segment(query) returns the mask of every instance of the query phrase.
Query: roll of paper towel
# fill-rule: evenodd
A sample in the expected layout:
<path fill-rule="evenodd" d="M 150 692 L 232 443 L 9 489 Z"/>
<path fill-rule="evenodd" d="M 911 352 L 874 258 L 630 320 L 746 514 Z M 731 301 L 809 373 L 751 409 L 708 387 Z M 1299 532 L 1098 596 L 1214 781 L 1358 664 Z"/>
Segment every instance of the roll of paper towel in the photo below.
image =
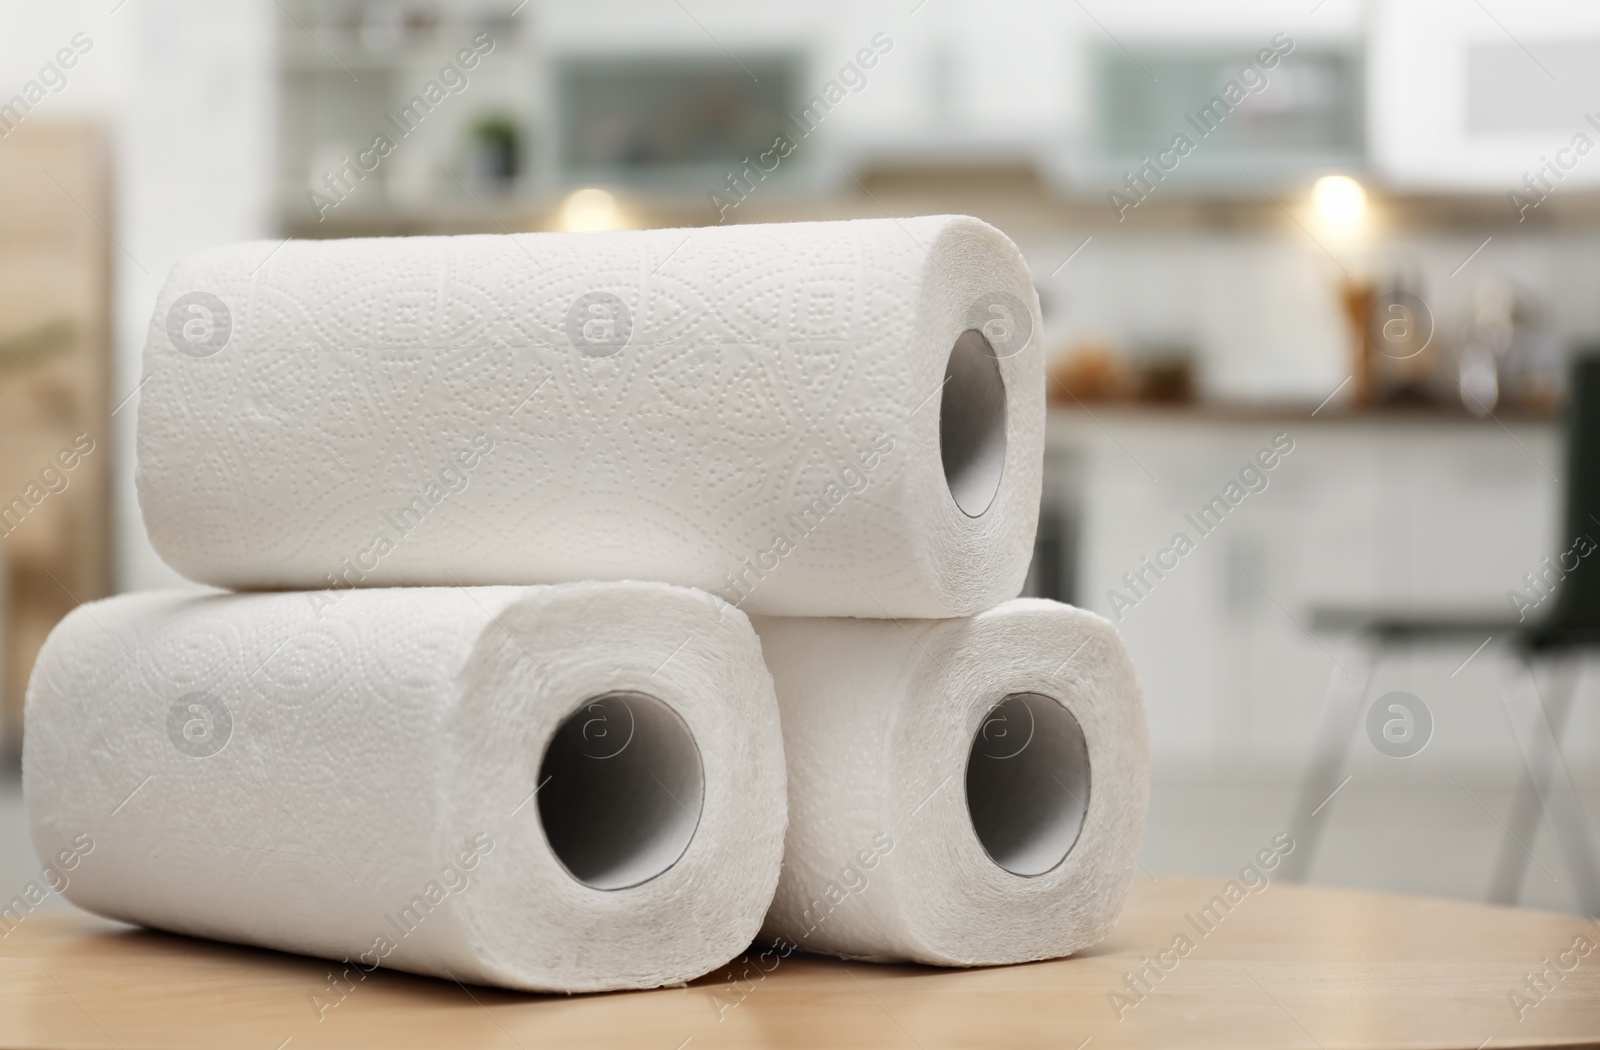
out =
<path fill-rule="evenodd" d="M 149 534 L 164 559 L 189 578 L 229 588 L 545 583 L 584 579 L 654 579 L 711 590 L 746 610 L 788 615 L 947 616 L 967 614 L 1018 594 L 1029 563 L 1040 492 L 1044 398 L 1037 301 L 1023 257 L 1003 234 L 971 217 L 939 217 L 643 231 L 248 243 L 205 252 L 176 266 L 159 297 L 149 331 L 138 433 L 138 490 Z"/>
<path fill-rule="evenodd" d="M 63 892 L 74 903 L 103 915 L 162 929 L 340 959 L 323 999 L 336 1000 L 376 965 L 522 989 L 571 992 L 659 986 L 695 977 L 739 953 L 758 930 L 777 880 L 786 815 L 781 735 L 771 684 L 747 618 L 685 589 L 645 582 L 541 587 L 361 590 L 315 612 L 306 594 L 243 595 L 137 594 L 81 606 L 53 631 L 37 661 L 28 696 L 23 778 L 34 843 L 45 862 L 72 857 Z"/>
<path fill-rule="evenodd" d="M 1066 955 L 1096 943 L 1112 929 L 1132 882 L 1148 801 L 1148 737 L 1141 690 L 1126 649 L 1111 623 L 1092 613 L 1044 600 L 1018 599 L 966 619 L 896 623 L 882 620 L 758 618 L 755 622 L 778 692 L 789 772 L 790 816 L 784 871 L 762 935 L 805 950 L 871 960 L 957 965 L 1011 963 Z"/>

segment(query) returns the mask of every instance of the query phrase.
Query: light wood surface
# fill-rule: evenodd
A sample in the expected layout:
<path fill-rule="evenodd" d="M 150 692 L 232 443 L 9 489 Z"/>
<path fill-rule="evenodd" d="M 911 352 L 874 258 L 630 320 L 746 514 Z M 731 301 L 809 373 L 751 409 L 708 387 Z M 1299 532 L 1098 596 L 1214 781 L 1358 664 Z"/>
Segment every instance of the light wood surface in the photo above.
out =
<path fill-rule="evenodd" d="M 0 941 L 0 1047 L 56 1047 L 369 1047 L 674 1048 L 831 1047 L 1086 1047 L 1342 1048 L 1564 1046 L 1600 1044 L 1600 948 L 1580 959 L 1520 1021 L 1508 995 L 1548 957 L 1553 963 L 1581 937 L 1600 946 L 1600 927 L 1582 918 L 1480 905 L 1279 884 L 1247 897 L 1205 936 L 1189 922 L 1223 887 L 1219 883 L 1173 878 L 1141 879 L 1123 921 L 1108 941 L 1072 960 L 968 971 L 853 964 L 795 954 L 742 990 L 721 971 L 679 989 L 573 997 L 524 995 L 379 970 L 318 1017 L 311 996 L 326 993 L 328 965 L 317 960 L 127 928 L 77 912 L 31 915 Z M 1171 946 L 1180 933 L 1194 946 L 1120 1021 L 1108 996 L 1129 971 Z"/>
<path fill-rule="evenodd" d="M 106 595 L 110 589 L 111 366 L 109 329 L 112 213 L 109 150 L 104 131 L 92 124 L 55 122 L 31 116 L 5 136 L 0 152 L 0 511 L 10 511 L 0 523 L 0 648 L 0 749 L 19 748 L 24 694 L 35 657 L 50 629 L 77 604 Z M 81 434 L 89 454 L 69 457 L 72 469 L 60 470 L 61 456 Z"/>

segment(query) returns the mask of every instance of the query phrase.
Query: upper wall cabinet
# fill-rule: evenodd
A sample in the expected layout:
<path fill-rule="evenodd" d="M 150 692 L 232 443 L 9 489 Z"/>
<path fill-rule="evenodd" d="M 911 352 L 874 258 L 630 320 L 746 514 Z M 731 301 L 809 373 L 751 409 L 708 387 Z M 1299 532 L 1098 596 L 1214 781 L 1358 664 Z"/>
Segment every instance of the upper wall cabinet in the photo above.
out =
<path fill-rule="evenodd" d="M 756 165 L 765 153 L 775 182 L 793 187 L 806 184 L 807 158 L 786 159 L 771 151 L 779 135 L 795 136 L 806 86 L 812 81 L 817 19 L 797 4 L 755 7 L 718 0 L 691 0 L 687 6 L 635 0 L 596 0 L 590 3 L 537 4 L 547 148 L 536 167 L 543 183 L 557 187 L 594 182 L 703 197 L 715 191 L 732 194 L 727 178 L 747 190 L 758 172 L 741 170 L 741 157 Z"/>
<path fill-rule="evenodd" d="M 556 137 L 552 159 L 563 182 L 632 183 L 683 189 L 720 188 L 731 162 L 747 156 L 755 163 L 777 168 L 784 155 L 772 147 L 784 136 L 795 136 L 804 118 L 797 103 L 803 68 L 802 55 L 750 52 L 734 65 L 717 53 L 662 55 L 571 54 L 553 63 Z"/>
<path fill-rule="evenodd" d="M 1134 173 L 1134 188 L 1152 180 L 1170 183 L 1172 187 L 1255 189 L 1253 180 L 1275 183 L 1307 173 L 1359 168 L 1363 154 L 1361 55 L 1355 47 L 1301 44 L 1281 32 L 1256 47 L 1251 43 L 1129 48 L 1102 46 L 1095 53 L 1095 158 L 1101 177 L 1117 184 L 1120 173 Z"/>
<path fill-rule="evenodd" d="M 911 2 L 863 5 L 830 24 L 824 57 L 819 56 L 819 76 L 826 81 L 869 40 L 887 49 L 866 86 L 840 107 L 834 127 L 845 160 L 971 166 L 1037 161 L 1083 119 L 1069 67 L 1080 12 L 1075 5 L 1036 0 L 932 0 L 920 5 Z"/>
<path fill-rule="evenodd" d="M 1075 9 L 1045 0 L 873 0 L 758 6 L 724 0 L 690 0 L 687 7 L 644 0 L 603 0 L 591 5 L 548 5 L 541 22 L 554 81 L 551 93 L 562 146 L 556 176 L 583 177 L 581 140 L 617 119 L 588 112 L 569 70 L 581 65 L 612 85 L 590 84 L 595 98 L 622 88 L 622 81 L 638 79 L 625 68 L 677 68 L 684 77 L 722 78 L 727 90 L 696 105 L 709 122 L 764 129 L 769 141 L 730 139 L 717 146 L 722 166 L 697 173 L 710 189 L 722 186 L 730 163 L 749 155 L 752 163 L 778 133 L 787 136 L 782 165 L 765 181 L 811 191 L 850 186 L 851 177 L 864 167 L 885 164 L 989 163 L 1038 158 L 1072 118 L 1067 63 Z M 656 83 L 652 101 L 633 107 L 637 113 L 653 112 L 689 90 L 683 80 Z M 663 188 L 675 178 L 668 165 L 638 165 L 638 175 Z"/>
<path fill-rule="evenodd" d="M 1397 188 L 1427 191 L 1497 192 L 1508 196 L 1508 216 L 1530 218 L 1542 197 L 1575 187 L 1600 185 L 1600 157 L 1589 154 L 1600 145 L 1600 5 L 1558 0 L 1484 0 L 1479 4 L 1450 0 L 1389 0 L 1373 8 L 1369 114 L 1371 158 L 1379 174 Z"/>
<path fill-rule="evenodd" d="M 1290 10 L 1278 0 L 1201 5 L 1188 0 L 843 0 L 753 5 L 737 0 L 585 0 L 282 0 L 280 11 L 280 212 L 292 229 L 319 234 L 333 221 L 409 208 L 424 216 L 451 200 L 471 217 L 487 206 L 544 201 L 587 182 L 620 185 L 669 200 L 740 201 L 759 181 L 763 199 L 843 189 L 872 166 L 1038 165 L 1061 191 L 1088 201 L 1140 193 L 1249 197 L 1299 188 L 1319 174 L 1350 170 L 1403 191 L 1520 194 L 1520 216 L 1554 193 L 1600 182 L 1600 33 L 1600 6 L 1563 0 L 1311 0 Z"/>
<path fill-rule="evenodd" d="M 1358 4 L 1331 0 L 1314 10 L 1285 11 L 1281 4 L 1247 2 L 1218 7 L 1146 0 L 1115 4 L 1089 0 L 1073 7 L 1066 42 L 1071 117 L 1051 154 L 1051 167 L 1063 188 L 1079 195 L 1138 197 L 1160 184 L 1162 194 L 1254 195 L 1319 174 L 1363 168 L 1366 154 L 1364 29 Z"/>
<path fill-rule="evenodd" d="M 339 3 L 287 0 L 272 7 L 278 19 L 278 201 L 281 226 L 297 234 L 326 235 L 350 222 L 385 221 L 410 208 L 426 215 L 449 195 L 509 193 L 523 178 L 524 159 L 544 145 L 529 142 L 538 84 L 532 76 L 535 37 L 528 14 L 513 15 L 517 0 L 399 3 L 394 0 L 343 0 Z"/>

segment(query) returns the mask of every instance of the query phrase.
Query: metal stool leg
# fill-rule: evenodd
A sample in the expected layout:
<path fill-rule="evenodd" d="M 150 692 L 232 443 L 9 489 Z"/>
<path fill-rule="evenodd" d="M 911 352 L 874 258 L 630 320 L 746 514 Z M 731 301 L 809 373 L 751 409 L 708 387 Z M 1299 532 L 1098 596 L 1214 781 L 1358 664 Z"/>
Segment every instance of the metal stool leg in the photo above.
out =
<path fill-rule="evenodd" d="M 1540 797 L 1550 791 L 1550 775 L 1556 757 L 1542 753 L 1532 768 L 1525 764 L 1517 785 L 1506 827 L 1507 837 L 1502 846 L 1491 884 L 1489 899 L 1494 902 L 1511 905 L 1518 901 L 1530 857 L 1524 846 L 1534 840 L 1540 811 Z M 1549 699 L 1546 705 L 1553 742 L 1559 746 L 1582 672 L 1581 659 L 1561 660 L 1555 668 L 1548 690 Z"/>
<path fill-rule="evenodd" d="M 1309 766 L 1289 821 L 1289 833 L 1295 845 L 1284 861 L 1282 877 L 1290 881 L 1304 881 L 1310 870 L 1322 829 L 1326 822 L 1328 803 L 1344 782 L 1341 777 L 1360 715 L 1363 699 L 1379 654 L 1379 642 L 1374 639 L 1360 639 L 1351 658 L 1352 665 L 1348 670 L 1334 667 L 1325 699 L 1323 719 Z"/>
<path fill-rule="evenodd" d="M 1600 862 L 1596 858 L 1592 833 L 1554 732 L 1539 699 L 1532 671 L 1525 659 L 1516 659 L 1507 671 L 1501 695 L 1527 770 L 1532 772 L 1540 807 L 1548 819 L 1562 851 L 1574 885 L 1578 905 L 1586 913 L 1600 912 Z"/>

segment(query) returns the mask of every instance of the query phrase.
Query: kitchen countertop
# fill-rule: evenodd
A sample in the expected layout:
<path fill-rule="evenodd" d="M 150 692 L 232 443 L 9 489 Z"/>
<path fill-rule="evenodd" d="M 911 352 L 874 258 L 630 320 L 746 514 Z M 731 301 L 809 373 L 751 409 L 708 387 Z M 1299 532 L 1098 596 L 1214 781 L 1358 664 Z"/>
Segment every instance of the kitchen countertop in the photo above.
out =
<path fill-rule="evenodd" d="M 1213 880 L 1139 878 L 1123 918 L 1107 940 L 1071 959 L 964 971 L 854 963 L 797 954 L 759 972 L 717 972 L 681 988 L 582 996 L 528 995 L 381 970 L 358 981 L 319 1016 L 311 995 L 327 993 L 329 962 L 125 927 L 78 912 L 31 915 L 0 939 L 0 1046 L 96 1048 L 251 1046 L 271 1048 L 468 1046 L 541 1048 L 884 1047 L 1050 1047 L 1083 1050 L 1122 1047 L 1387 1047 L 1573 1046 L 1600 1043 L 1600 924 L 1576 916 L 1273 882 L 1249 892 Z M 1563 971 L 1542 994 L 1525 983 L 1548 959 Z M 1226 892 L 1237 902 L 1219 907 L 1213 899 Z M 1193 918 L 1209 907 L 1216 921 Z"/>

